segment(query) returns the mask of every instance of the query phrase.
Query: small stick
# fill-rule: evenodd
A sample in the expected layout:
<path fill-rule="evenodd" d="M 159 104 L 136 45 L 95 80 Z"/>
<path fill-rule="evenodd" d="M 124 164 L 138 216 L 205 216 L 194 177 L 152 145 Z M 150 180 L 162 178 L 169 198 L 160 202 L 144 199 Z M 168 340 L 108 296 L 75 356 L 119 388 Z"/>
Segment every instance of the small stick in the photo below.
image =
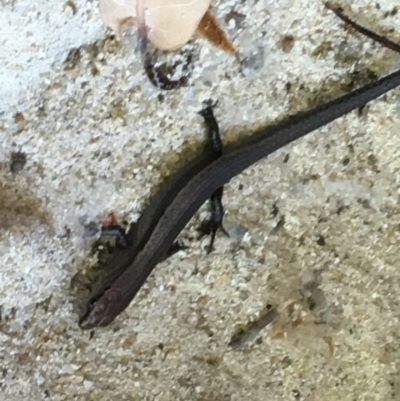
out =
<path fill-rule="evenodd" d="M 259 334 L 262 329 L 263 329 L 271 323 L 289 306 L 294 303 L 294 299 L 290 299 L 278 308 L 273 307 L 270 309 L 258 319 L 254 321 L 249 324 L 243 329 L 233 335 L 229 344 L 233 349 L 238 349 L 242 347 L 245 343 L 253 341 Z"/>
<path fill-rule="evenodd" d="M 378 34 L 360 25 L 354 21 L 344 14 L 343 9 L 339 6 L 334 5 L 330 2 L 326 2 L 325 7 L 334 12 L 340 19 L 360 33 L 369 38 L 379 43 L 383 46 L 392 50 L 400 54 L 400 45 L 392 41 L 386 37 Z"/>

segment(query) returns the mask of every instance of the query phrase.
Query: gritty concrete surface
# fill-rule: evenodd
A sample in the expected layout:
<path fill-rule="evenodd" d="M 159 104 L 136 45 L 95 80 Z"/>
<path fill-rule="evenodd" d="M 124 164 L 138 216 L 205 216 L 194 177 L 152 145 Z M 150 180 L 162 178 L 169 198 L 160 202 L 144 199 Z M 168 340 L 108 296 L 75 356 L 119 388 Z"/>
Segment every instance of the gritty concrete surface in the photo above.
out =
<path fill-rule="evenodd" d="M 400 194 L 399 89 L 270 156 L 231 181 L 225 190 L 226 224 L 232 238 L 218 235 L 215 252 L 206 256 L 207 238 L 199 239 L 197 227 L 208 211 L 204 207 L 179 237 L 190 247 L 158 266 L 128 309 L 111 326 L 88 333 L 79 330 L 77 296 L 85 274 L 99 263 L 87 227 L 114 210 L 120 219 L 135 220 L 163 178 L 202 149 L 206 132 L 197 113 L 204 99 L 218 99 L 220 103 L 216 112 L 225 142 L 247 135 L 253 130 L 363 84 L 396 68 L 400 57 L 344 29 L 342 23 L 317 0 L 222 0 L 213 2 L 213 10 L 246 61 L 242 73 L 236 60 L 198 39 L 192 44 L 197 55 L 188 87 L 164 93 L 150 85 L 134 47 L 117 42 L 101 23 L 96 1 L 73 0 L 65 3 L 52 1 L 0 0 L 0 188 L 0 400 L 208 400 L 400 400 L 400 300 Z M 399 2 L 393 0 L 341 2 L 359 21 L 400 41 L 398 15 L 393 11 Z M 235 332 L 257 318 L 268 304 L 283 310 L 277 320 L 240 348 L 228 345 Z"/>

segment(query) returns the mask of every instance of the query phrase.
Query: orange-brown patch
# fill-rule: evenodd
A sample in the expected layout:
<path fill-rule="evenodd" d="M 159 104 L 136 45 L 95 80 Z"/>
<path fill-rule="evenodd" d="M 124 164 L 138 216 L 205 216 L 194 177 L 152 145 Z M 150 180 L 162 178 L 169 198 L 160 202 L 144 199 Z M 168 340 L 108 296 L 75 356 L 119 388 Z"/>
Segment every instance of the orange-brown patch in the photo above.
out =
<path fill-rule="evenodd" d="M 197 28 L 197 33 L 207 40 L 215 46 L 221 49 L 230 54 L 235 54 L 236 50 L 233 44 L 228 38 L 225 33 L 220 27 L 217 21 L 213 15 L 208 11 L 207 11 L 200 22 Z"/>

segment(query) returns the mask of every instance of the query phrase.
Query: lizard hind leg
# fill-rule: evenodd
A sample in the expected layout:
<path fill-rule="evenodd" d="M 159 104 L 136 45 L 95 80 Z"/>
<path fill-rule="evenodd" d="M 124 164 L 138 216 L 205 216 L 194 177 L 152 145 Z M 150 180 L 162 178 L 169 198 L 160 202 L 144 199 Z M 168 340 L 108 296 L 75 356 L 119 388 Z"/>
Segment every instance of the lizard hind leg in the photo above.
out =
<path fill-rule="evenodd" d="M 221 229 L 226 235 L 226 231 L 222 225 L 224 213 L 224 209 L 222 201 L 223 191 L 223 186 L 213 193 L 210 199 L 211 209 L 211 218 L 202 224 L 201 231 L 205 234 L 211 234 L 211 239 L 206 253 L 211 253 L 214 244 L 217 231 Z M 203 118 L 205 123 L 208 128 L 208 143 L 206 152 L 212 152 L 215 156 L 217 158 L 221 156 L 223 152 L 223 145 L 220 136 L 218 123 L 214 114 L 214 109 L 217 105 L 218 101 L 213 102 L 211 99 L 205 102 L 205 106 L 199 113 Z"/>

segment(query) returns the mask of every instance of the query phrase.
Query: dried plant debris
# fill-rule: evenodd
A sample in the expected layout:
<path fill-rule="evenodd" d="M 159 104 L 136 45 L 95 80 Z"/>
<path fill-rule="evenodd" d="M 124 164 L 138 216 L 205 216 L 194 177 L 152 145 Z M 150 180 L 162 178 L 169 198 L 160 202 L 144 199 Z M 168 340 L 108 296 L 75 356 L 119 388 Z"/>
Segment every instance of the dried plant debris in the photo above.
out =
<path fill-rule="evenodd" d="M 241 349 L 245 345 L 252 342 L 259 336 L 261 331 L 270 324 L 282 314 L 282 312 L 294 304 L 297 300 L 291 298 L 290 299 L 278 307 L 272 307 L 271 305 L 267 305 L 265 309 L 261 312 L 260 317 L 256 320 L 247 324 L 239 329 L 232 337 L 230 341 L 228 345 L 234 349 Z"/>
<path fill-rule="evenodd" d="M 233 54 L 237 51 L 224 32 L 220 27 L 215 17 L 211 13 L 207 12 L 202 19 L 198 25 L 197 32 L 215 46 L 221 49 L 229 54 Z"/>
<path fill-rule="evenodd" d="M 236 349 L 243 347 L 246 343 L 253 342 L 263 329 L 271 323 L 275 318 L 279 316 L 277 309 L 267 305 L 266 311 L 264 311 L 259 319 L 255 321 L 249 323 L 243 327 L 239 328 L 239 329 L 232 337 L 228 345 L 233 348 Z"/>

